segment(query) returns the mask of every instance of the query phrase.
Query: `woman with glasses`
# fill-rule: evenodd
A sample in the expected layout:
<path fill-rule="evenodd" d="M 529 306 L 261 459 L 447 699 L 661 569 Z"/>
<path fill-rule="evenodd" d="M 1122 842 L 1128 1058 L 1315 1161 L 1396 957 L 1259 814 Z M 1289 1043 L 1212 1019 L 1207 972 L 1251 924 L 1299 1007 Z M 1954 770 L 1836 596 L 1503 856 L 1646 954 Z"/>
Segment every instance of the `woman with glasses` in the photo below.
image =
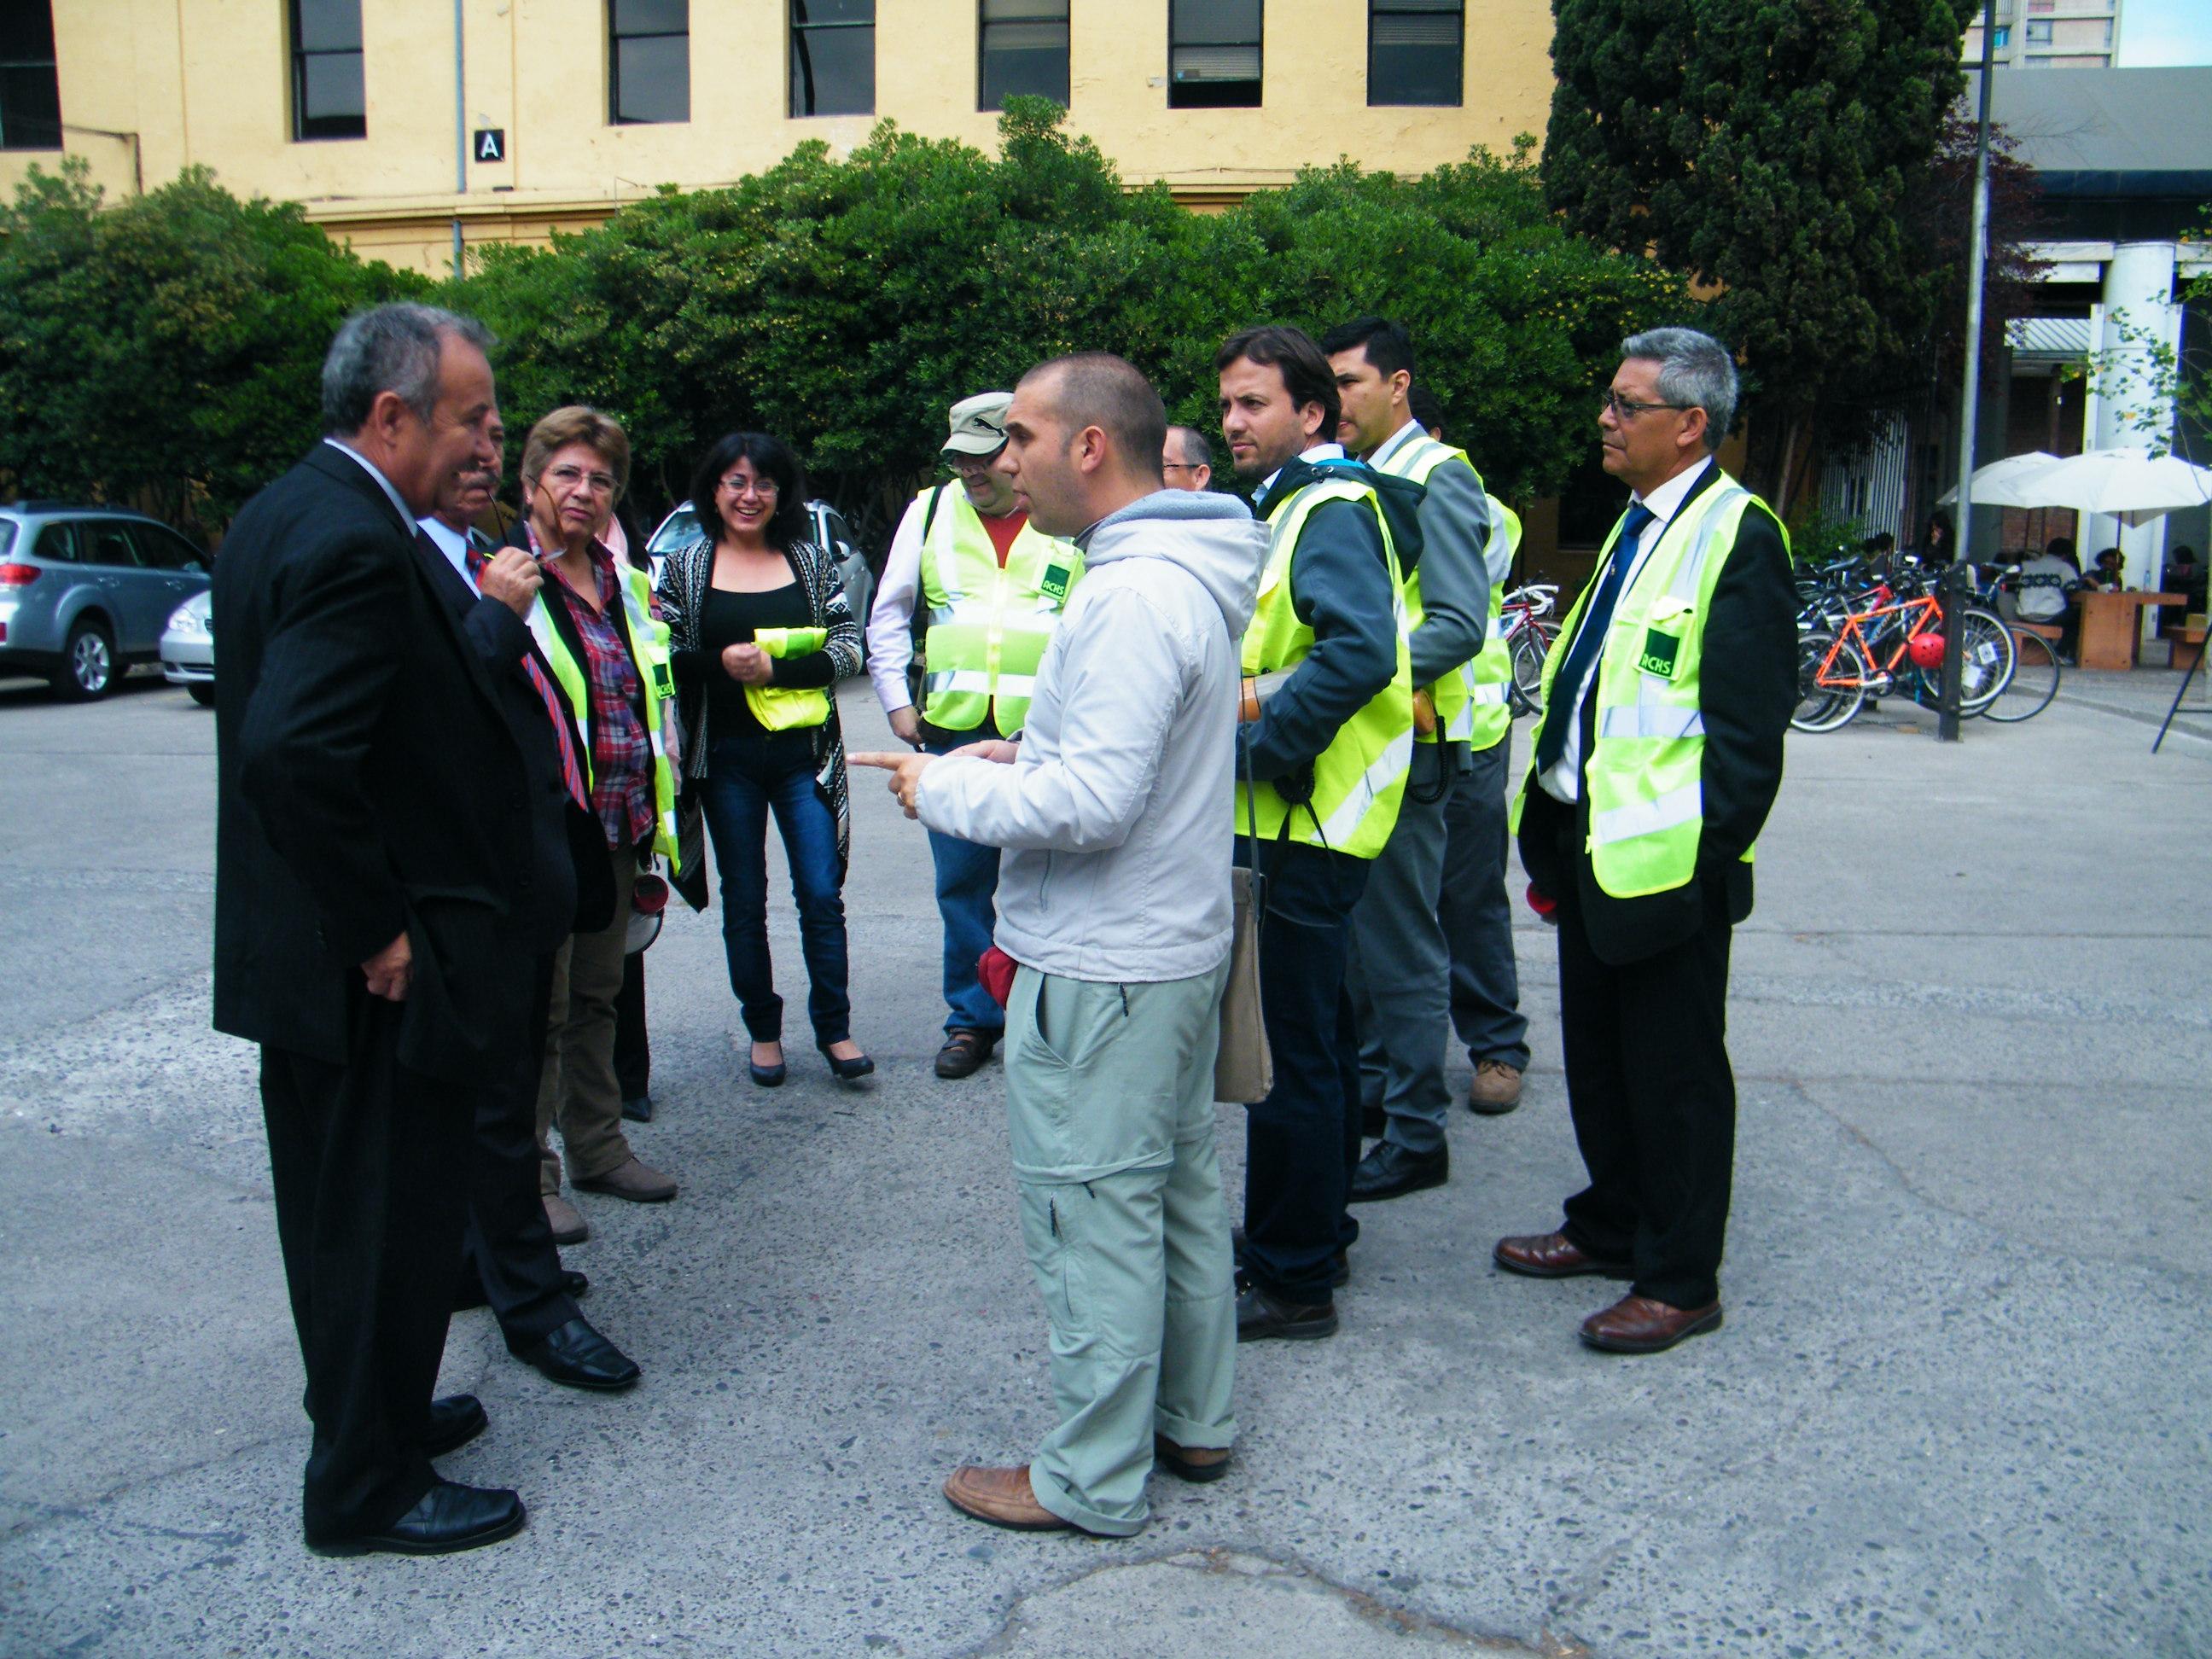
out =
<path fill-rule="evenodd" d="M 672 634 L 686 787 L 698 787 L 720 875 L 727 969 L 750 1041 L 749 1074 L 762 1087 L 783 1082 L 782 1000 L 775 990 L 767 936 L 765 842 L 769 814 L 774 814 L 790 868 L 810 985 L 808 1011 L 816 1045 L 841 1080 L 869 1074 L 874 1064 L 851 1037 L 842 885 L 850 842 L 848 783 L 834 683 L 863 672 L 864 647 L 832 555 L 806 539 L 805 491 L 800 465 L 789 447 L 766 434 L 735 433 L 720 439 L 700 464 L 691 489 L 703 537 L 669 555 L 659 592 Z"/>
<path fill-rule="evenodd" d="M 622 1096 L 612 1063 L 617 1008 L 635 877 L 657 852 L 676 857 L 673 691 L 666 626 L 654 615 L 650 584 L 641 570 L 617 562 L 598 533 L 626 483 L 630 447 L 619 425 L 598 410 L 574 405 L 549 413 L 528 434 L 520 469 L 525 512 L 509 538 L 539 559 L 544 577 L 531 630 L 583 738 L 582 781 L 604 839 L 603 848 L 580 850 L 580 862 L 604 855 L 613 905 L 605 927 L 574 935 L 557 959 L 538 1112 L 543 1190 L 557 1243 L 579 1242 L 587 1232 L 581 1213 L 560 1196 L 561 1160 L 550 1149 L 549 1129 L 558 1123 L 574 1188 L 639 1202 L 666 1201 L 677 1194 L 677 1182 L 635 1158 L 622 1127 Z M 586 886 L 597 872 L 579 871 Z"/>

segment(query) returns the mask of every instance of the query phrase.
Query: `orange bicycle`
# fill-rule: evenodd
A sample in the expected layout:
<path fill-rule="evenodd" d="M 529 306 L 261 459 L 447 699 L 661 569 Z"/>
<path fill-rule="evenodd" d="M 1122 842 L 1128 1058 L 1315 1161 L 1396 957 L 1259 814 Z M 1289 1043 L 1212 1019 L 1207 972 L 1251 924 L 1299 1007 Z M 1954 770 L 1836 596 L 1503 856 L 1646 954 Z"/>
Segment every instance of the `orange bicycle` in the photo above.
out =
<path fill-rule="evenodd" d="M 1832 611 L 1816 618 L 1820 624 L 1800 629 L 1799 702 L 1790 724 L 1808 733 L 1836 730 L 1853 719 L 1868 699 L 1907 686 L 1917 702 L 1932 703 L 1941 699 L 1943 652 L 1941 606 L 1929 583 L 1907 594 L 1883 581 L 1863 599 L 1873 602 L 1865 611 Z M 1960 611 L 1961 715 L 1978 714 L 2002 693 L 2017 665 L 2012 633 L 1998 617 L 1977 606 L 1965 606 Z"/>

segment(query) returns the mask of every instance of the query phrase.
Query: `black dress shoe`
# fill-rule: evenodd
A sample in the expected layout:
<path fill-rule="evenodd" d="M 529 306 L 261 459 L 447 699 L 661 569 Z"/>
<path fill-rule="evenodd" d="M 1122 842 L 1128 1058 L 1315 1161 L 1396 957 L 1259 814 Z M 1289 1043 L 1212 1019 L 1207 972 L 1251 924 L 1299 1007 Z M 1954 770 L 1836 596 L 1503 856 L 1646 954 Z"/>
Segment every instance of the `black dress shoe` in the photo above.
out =
<path fill-rule="evenodd" d="M 1416 1152 L 1386 1140 L 1379 1143 L 1364 1157 L 1352 1173 L 1348 1197 L 1351 1202 L 1381 1201 L 1446 1183 L 1449 1177 L 1449 1146 L 1441 1145 L 1432 1152 Z"/>
<path fill-rule="evenodd" d="M 872 1059 L 864 1052 L 850 1059 L 842 1059 L 830 1054 L 826 1047 L 817 1045 L 832 1073 L 839 1080 L 851 1082 L 871 1074 L 876 1070 Z"/>
<path fill-rule="evenodd" d="M 580 1316 L 540 1340 L 510 1350 L 551 1381 L 562 1385 L 601 1391 L 618 1391 L 633 1386 L 641 1375 L 639 1367 Z"/>
<path fill-rule="evenodd" d="M 748 1068 L 750 1079 L 756 1085 L 763 1087 L 778 1087 L 787 1079 L 787 1066 L 782 1060 L 771 1066 L 763 1066 L 751 1060 L 749 1048 L 748 1054 Z"/>
<path fill-rule="evenodd" d="M 587 1295 L 589 1288 L 588 1277 L 581 1272 L 563 1269 L 562 1275 L 564 1288 L 571 1298 L 580 1300 Z"/>
<path fill-rule="evenodd" d="M 952 1030 L 934 1060 L 934 1073 L 939 1079 L 962 1079 L 978 1071 L 989 1058 L 996 1044 L 998 1035 L 972 1029 L 962 1028 Z"/>
<path fill-rule="evenodd" d="M 641 1122 L 652 1122 L 653 1116 L 653 1103 L 648 1093 L 638 1097 L 624 1098 L 621 1105 L 621 1115 L 625 1120 Z"/>
<path fill-rule="evenodd" d="M 1252 1283 L 1245 1268 L 1246 1239 L 1243 1228 L 1233 1228 L 1231 1233 L 1232 1257 L 1235 1271 L 1235 1288 L 1240 1296 Z M 1332 1290 L 1347 1286 L 1351 1277 L 1348 1262 L 1348 1252 L 1340 1252 L 1334 1260 L 1329 1285 Z"/>
<path fill-rule="evenodd" d="M 1334 1335 L 1340 1322 L 1332 1301 L 1306 1305 L 1287 1304 L 1255 1284 L 1239 1295 L 1237 1304 L 1237 1340 L 1241 1343 L 1270 1339 L 1316 1340 Z"/>
<path fill-rule="evenodd" d="M 404 1516 L 381 1531 L 306 1540 L 308 1549 L 322 1556 L 349 1557 L 379 1552 L 430 1556 L 470 1549 L 499 1541 L 522 1529 L 526 1514 L 517 1492 L 508 1489 L 480 1488 L 439 1480 Z"/>
<path fill-rule="evenodd" d="M 488 1418 L 479 1401 L 471 1395 L 463 1394 L 433 1401 L 429 1409 L 428 1427 L 421 1442 L 425 1455 L 434 1458 L 452 1452 L 474 1438 L 488 1426 Z"/>

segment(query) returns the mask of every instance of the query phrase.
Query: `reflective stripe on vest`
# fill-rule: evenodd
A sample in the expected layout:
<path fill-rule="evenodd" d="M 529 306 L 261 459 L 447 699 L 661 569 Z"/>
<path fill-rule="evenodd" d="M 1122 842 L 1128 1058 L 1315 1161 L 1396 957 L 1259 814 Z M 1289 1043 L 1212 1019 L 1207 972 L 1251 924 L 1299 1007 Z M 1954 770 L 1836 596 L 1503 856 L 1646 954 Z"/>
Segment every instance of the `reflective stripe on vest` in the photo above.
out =
<path fill-rule="evenodd" d="M 975 731 L 990 716 L 1001 735 L 1012 737 L 1024 725 L 1037 672 L 1054 626 L 1083 568 L 1082 555 L 1070 542 L 1044 535 L 1026 522 L 1016 535 L 1002 569 L 988 532 L 963 489 L 948 486 L 921 549 L 920 586 L 927 615 L 922 718 L 945 731 Z"/>
<path fill-rule="evenodd" d="M 653 613 L 649 580 L 644 573 L 618 562 L 616 569 L 634 664 L 641 686 L 645 728 L 651 750 L 655 821 L 653 851 L 673 859 L 677 856 L 676 771 L 680 757 L 668 626 Z M 553 623 L 548 607 L 552 602 L 542 589 L 528 619 L 529 631 L 570 706 L 583 741 L 580 757 L 588 792 L 592 787 L 593 762 L 590 749 L 590 694 L 587 671 Z"/>
<path fill-rule="evenodd" d="M 1364 502 L 1376 516 L 1393 582 L 1397 630 L 1396 670 L 1390 684 L 1341 726 L 1315 762 L 1311 803 L 1289 804 L 1272 782 L 1260 781 L 1251 793 L 1252 814 L 1260 839 L 1288 838 L 1366 859 L 1379 856 L 1395 826 L 1413 750 L 1412 690 L 1404 602 L 1395 547 L 1372 488 L 1341 479 L 1304 486 L 1269 519 L 1270 548 L 1253 617 L 1240 647 L 1243 672 L 1248 677 L 1291 667 L 1308 656 L 1315 642 L 1312 629 L 1297 617 L 1293 603 L 1291 575 L 1298 540 L 1314 509 L 1332 500 Z M 1235 788 L 1235 816 L 1240 834 L 1247 823 L 1247 789 L 1241 779 Z"/>
<path fill-rule="evenodd" d="M 1507 687 L 1510 676 L 1510 652 L 1501 636 L 1503 590 L 1500 583 L 1488 580 L 1488 616 L 1483 646 L 1475 657 L 1442 673 L 1431 688 L 1437 715 L 1437 736 L 1421 741 L 1468 742 L 1474 750 L 1486 750 L 1503 739 L 1510 727 L 1511 716 Z M 1380 471 L 1426 485 L 1437 468 L 1455 459 L 1468 466 L 1480 489 L 1480 476 L 1464 451 L 1418 434 L 1374 465 Z M 1420 573 L 1418 566 L 1403 581 L 1410 631 L 1417 631 L 1425 618 L 1420 592 Z M 1521 535 L 1519 520 L 1486 491 L 1486 499 L 1516 550 Z"/>
<path fill-rule="evenodd" d="M 1601 889 L 1616 898 L 1635 897 L 1680 888 L 1693 878 L 1703 826 L 1702 772 L 1705 727 L 1699 702 L 1705 629 L 1713 595 L 1747 512 L 1765 503 L 1726 476 L 1678 511 L 1616 605 L 1594 682 L 1593 743 L 1582 770 L 1589 800 L 1588 851 Z M 1542 695 L 1548 708 L 1554 678 L 1579 625 L 1590 590 L 1585 586 L 1547 657 Z M 1539 787 L 1533 761 L 1510 811 L 1516 831 L 1527 790 Z M 1622 527 L 1617 522 L 1595 568 L 1612 556 Z"/>

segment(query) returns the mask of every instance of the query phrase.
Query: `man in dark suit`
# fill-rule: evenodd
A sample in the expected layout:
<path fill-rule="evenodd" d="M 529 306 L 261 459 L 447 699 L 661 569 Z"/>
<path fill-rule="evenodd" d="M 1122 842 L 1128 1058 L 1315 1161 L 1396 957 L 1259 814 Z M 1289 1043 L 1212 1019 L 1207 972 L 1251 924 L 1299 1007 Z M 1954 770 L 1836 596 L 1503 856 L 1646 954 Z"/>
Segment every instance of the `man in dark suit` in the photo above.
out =
<path fill-rule="evenodd" d="M 262 1045 L 261 1084 L 281 1244 L 307 1381 L 305 1402 L 314 1431 L 303 1486 L 305 1541 L 320 1553 L 445 1553 L 507 1537 L 526 1518 L 515 1492 L 442 1481 L 428 1461 L 483 1429 L 483 1409 L 469 1396 L 432 1401 L 462 1237 L 475 1095 L 526 1046 L 532 1005 L 528 945 L 543 924 L 526 765 L 482 663 L 417 550 L 416 520 L 457 471 L 489 463 L 495 396 L 481 325 L 428 307 L 390 304 L 350 317 L 333 341 L 322 375 L 325 441 L 240 513 L 219 559 L 212 605 L 225 655 L 216 689 L 218 762 L 215 1026 Z"/>
<path fill-rule="evenodd" d="M 1723 1035 L 1730 931 L 1752 908 L 1752 849 L 1781 781 L 1784 734 L 1796 697 L 1796 605 L 1786 538 L 1772 511 L 1720 471 L 1711 454 L 1729 430 L 1736 402 L 1736 371 L 1725 347 L 1693 330 L 1662 328 L 1630 338 L 1599 416 L 1604 469 L 1632 486 L 1632 501 L 1545 665 L 1545 711 L 1516 812 L 1521 855 L 1534 890 L 1557 902 L 1564 1060 L 1572 1118 L 1590 1185 L 1567 1200 L 1559 1231 L 1500 1240 L 1493 1255 L 1503 1268 L 1540 1278 L 1596 1274 L 1632 1279 L 1631 1294 L 1582 1323 L 1583 1340 L 1611 1352 L 1654 1352 L 1722 1322 L 1717 1280 L 1730 1194 L 1736 1097 Z"/>
<path fill-rule="evenodd" d="M 556 953 L 575 928 L 604 928 L 611 919 L 614 894 L 580 765 L 581 742 L 570 711 L 535 650 L 527 623 L 544 578 L 537 562 L 522 549 L 495 547 L 472 527 L 495 499 L 501 453 L 495 447 L 489 466 L 462 472 L 441 484 L 435 509 L 421 520 L 417 550 L 440 596 L 459 618 L 496 691 L 501 714 L 528 764 L 536 927 L 524 940 L 538 988 L 527 1044 L 514 1054 L 501 1082 L 479 1091 L 462 1270 L 453 1306 L 490 1305 L 511 1352 L 559 1384 L 590 1389 L 621 1390 L 637 1382 L 641 1370 L 582 1316 L 576 1302 L 585 1275 L 564 1271 L 540 1197 L 536 1109 Z M 505 435 L 494 418 L 494 445 Z"/>

